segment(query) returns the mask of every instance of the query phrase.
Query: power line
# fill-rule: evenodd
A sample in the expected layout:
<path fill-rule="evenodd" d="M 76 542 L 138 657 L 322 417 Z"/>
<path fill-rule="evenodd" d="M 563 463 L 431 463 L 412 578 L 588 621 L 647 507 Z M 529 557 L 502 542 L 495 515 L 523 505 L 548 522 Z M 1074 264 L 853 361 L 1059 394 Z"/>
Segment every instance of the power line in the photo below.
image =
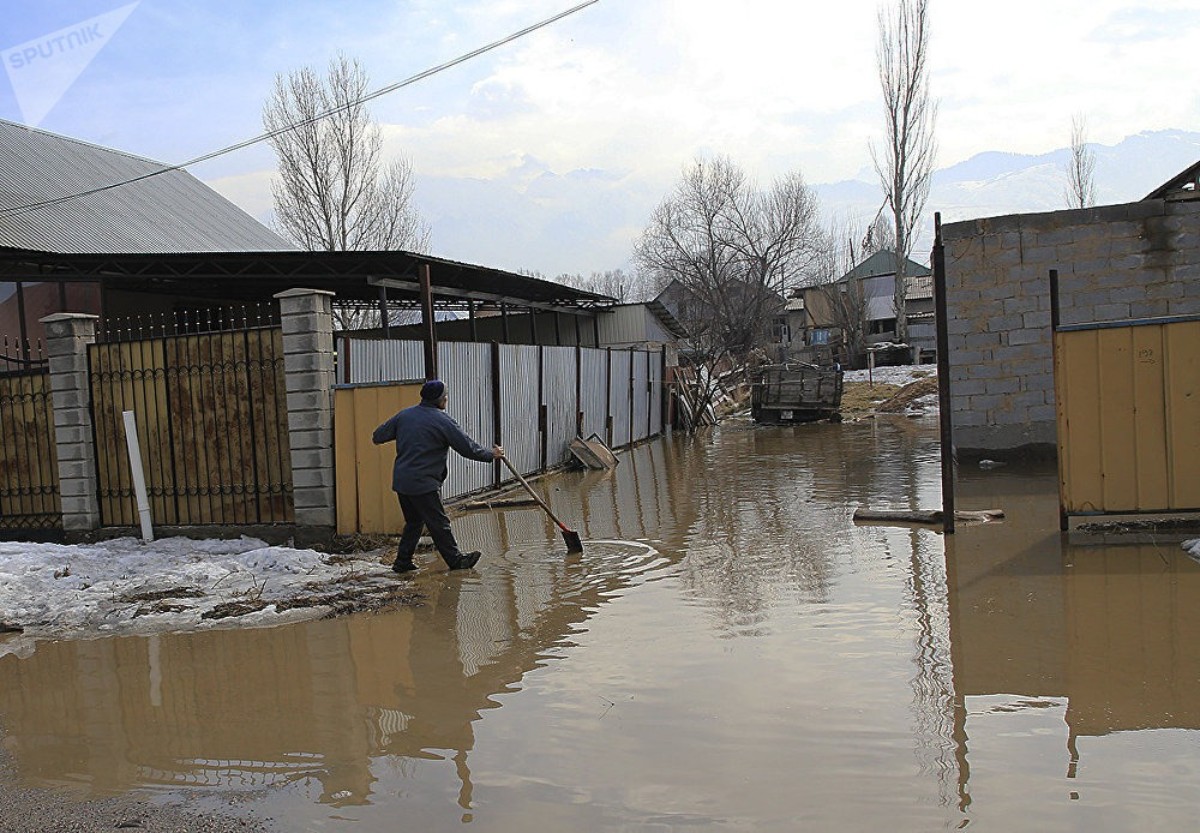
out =
<path fill-rule="evenodd" d="M 38 202 L 0 209 L 0 216 L 15 216 L 139 182 L 167 173 L 180 170 L 242 149 L 316 122 L 418 82 L 535 32 L 600 1 L 586 1 L 500 39 L 441 64 L 364 95 L 358 99 L 327 110 L 310 117 L 178 164 L 161 168 L 146 174 L 98 187 Z"/>

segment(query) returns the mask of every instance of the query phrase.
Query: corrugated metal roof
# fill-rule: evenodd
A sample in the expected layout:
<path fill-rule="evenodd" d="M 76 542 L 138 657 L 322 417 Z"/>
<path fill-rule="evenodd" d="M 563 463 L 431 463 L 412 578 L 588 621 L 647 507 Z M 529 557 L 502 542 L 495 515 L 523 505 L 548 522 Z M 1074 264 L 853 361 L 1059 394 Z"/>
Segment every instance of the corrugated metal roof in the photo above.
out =
<path fill-rule="evenodd" d="M 0 119 L 0 246 L 60 253 L 145 253 L 291 250 L 293 246 L 184 170 L 169 171 L 137 182 L 39 208 L 21 211 L 19 207 L 64 197 L 164 170 L 167 166 L 154 161 Z"/>
<path fill-rule="evenodd" d="M 646 302 L 646 306 L 665 327 L 673 335 L 677 338 L 684 338 L 688 336 L 687 330 L 666 305 L 656 299 Z"/>
<path fill-rule="evenodd" d="M 846 273 L 840 280 L 871 277 L 896 274 L 898 258 L 895 252 L 890 250 L 882 250 L 875 253 Z M 931 274 L 929 268 L 906 258 L 906 276 L 918 276 Z"/>
<path fill-rule="evenodd" d="M 601 343 L 606 346 L 637 344 L 647 342 L 666 342 L 687 336 L 687 331 L 660 301 L 618 304 L 609 308 L 609 313 L 599 318 Z"/>
<path fill-rule="evenodd" d="M 466 309 L 470 300 L 493 307 L 500 305 L 567 311 L 612 307 L 612 298 L 540 279 L 421 254 L 399 251 L 306 252 L 297 250 L 266 252 L 122 253 L 51 253 L 0 248 L 0 282 L 8 275 L 28 277 L 31 268 L 44 280 L 99 280 L 108 288 L 232 301 L 269 300 L 275 293 L 300 286 L 333 291 L 339 299 L 378 303 L 382 284 L 391 300 L 419 302 L 419 267 L 429 265 L 436 302 L 442 308 Z"/>

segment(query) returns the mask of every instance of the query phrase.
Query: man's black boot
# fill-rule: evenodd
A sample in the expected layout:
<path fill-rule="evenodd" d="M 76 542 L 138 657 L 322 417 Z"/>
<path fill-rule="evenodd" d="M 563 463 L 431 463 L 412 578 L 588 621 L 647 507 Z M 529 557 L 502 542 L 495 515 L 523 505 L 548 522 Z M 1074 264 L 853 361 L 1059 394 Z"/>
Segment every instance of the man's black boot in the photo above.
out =
<path fill-rule="evenodd" d="M 473 568 L 479 560 L 481 556 L 481 551 L 473 551 L 468 553 L 464 553 L 460 555 L 453 565 L 449 566 L 451 570 L 468 569 Z"/>

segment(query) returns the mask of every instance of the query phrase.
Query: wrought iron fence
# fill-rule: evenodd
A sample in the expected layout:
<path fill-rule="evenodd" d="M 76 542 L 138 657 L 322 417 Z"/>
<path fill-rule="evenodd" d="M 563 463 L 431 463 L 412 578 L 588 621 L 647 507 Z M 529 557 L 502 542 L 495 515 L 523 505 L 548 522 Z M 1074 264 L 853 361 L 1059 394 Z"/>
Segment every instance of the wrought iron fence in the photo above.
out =
<path fill-rule="evenodd" d="M 123 411 L 134 411 L 153 521 L 157 524 L 178 525 L 287 523 L 294 520 L 281 330 L 274 326 L 131 340 L 126 336 L 134 331 L 108 328 L 106 341 L 89 346 L 99 501 L 103 526 L 137 525 L 138 516 L 126 446 Z M 205 327 L 230 322 L 196 321 Z"/>
<path fill-rule="evenodd" d="M 47 360 L 42 342 L 11 338 L 5 335 L 0 341 L 0 375 L 47 368 Z"/>
<path fill-rule="evenodd" d="M 61 530 L 61 507 L 51 393 L 45 356 L 39 345 L 23 344 L 10 362 L 9 341 L 4 342 L 5 363 L 0 364 L 0 533 L 25 535 L 31 532 Z"/>
<path fill-rule="evenodd" d="M 175 336 L 198 335 L 280 326 L 280 316 L 277 304 L 243 304 L 239 305 L 215 305 L 199 308 L 185 308 L 127 316 L 106 316 L 97 329 L 97 341 L 106 343 L 125 342 Z"/>

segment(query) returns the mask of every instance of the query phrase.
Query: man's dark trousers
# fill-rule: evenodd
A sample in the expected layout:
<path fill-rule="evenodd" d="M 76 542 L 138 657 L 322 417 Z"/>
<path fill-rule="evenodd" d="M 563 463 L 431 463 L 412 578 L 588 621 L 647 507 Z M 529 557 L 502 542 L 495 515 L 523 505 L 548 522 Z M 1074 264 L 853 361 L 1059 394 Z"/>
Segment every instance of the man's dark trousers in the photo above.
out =
<path fill-rule="evenodd" d="M 398 546 L 397 562 L 411 562 L 423 529 L 427 528 L 441 556 L 449 567 L 453 567 L 459 562 L 461 553 L 451 530 L 450 522 L 437 491 L 416 495 L 397 494 L 405 523 Z"/>

